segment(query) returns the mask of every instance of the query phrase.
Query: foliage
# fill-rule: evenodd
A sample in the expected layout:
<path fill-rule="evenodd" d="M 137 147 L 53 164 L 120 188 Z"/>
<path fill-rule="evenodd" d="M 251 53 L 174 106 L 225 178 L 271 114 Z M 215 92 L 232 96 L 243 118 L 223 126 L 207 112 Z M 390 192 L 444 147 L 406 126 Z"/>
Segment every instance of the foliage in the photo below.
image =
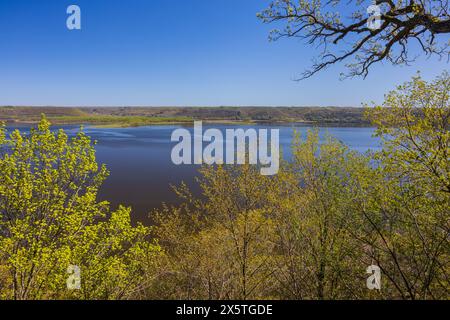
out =
<path fill-rule="evenodd" d="M 62 129 L 55 133 L 50 130 L 50 125 L 44 116 L 36 129 L 32 129 L 29 135 L 21 134 L 17 129 L 7 137 L 5 131 L 1 130 L 2 155 L 0 161 L 0 259 L 5 265 L 8 277 L 2 288 L 2 296 L 6 298 L 22 299 L 63 298 L 119 298 L 127 296 L 135 289 L 137 279 L 142 271 L 142 266 L 138 265 L 140 255 L 145 251 L 158 251 L 156 247 L 145 242 L 144 238 L 148 233 L 148 228 L 141 225 L 133 227 L 130 221 L 130 210 L 122 207 L 113 212 L 109 211 L 108 202 L 97 202 L 96 198 L 99 187 L 108 174 L 104 166 L 99 167 L 95 160 L 95 151 L 89 138 L 81 131 L 76 137 L 69 139 Z M 69 265 L 78 265 L 81 269 L 81 290 L 67 291 L 66 282 L 69 276 L 67 272 Z"/>
<path fill-rule="evenodd" d="M 449 74 L 444 74 L 430 85 L 417 77 L 387 95 L 385 105 L 368 110 L 368 115 L 378 128 L 377 134 L 382 137 L 383 146 L 381 151 L 362 154 L 349 150 L 345 145 L 328 136 L 322 142 L 317 131 L 310 131 L 304 141 L 299 135 L 293 142 L 293 159 L 282 164 L 279 174 L 273 177 L 261 177 L 255 168 L 230 166 L 206 167 L 201 170 L 202 197 L 194 197 L 184 185 L 177 191 L 185 202 L 178 208 L 167 208 L 158 215 L 156 233 L 167 259 L 162 267 L 170 276 L 163 281 L 165 295 L 158 291 L 157 295 L 164 298 L 217 299 L 362 299 L 447 299 L 450 287 L 449 278 L 449 218 L 450 198 L 448 190 L 449 164 Z M 382 290 L 369 291 L 366 286 L 366 267 L 376 265 L 382 270 Z"/>
<path fill-rule="evenodd" d="M 115 211 L 109 210 L 107 203 L 96 200 L 99 187 L 107 175 L 107 170 L 96 163 L 92 141 L 82 132 L 70 139 L 63 131 L 52 132 L 45 117 L 29 135 L 14 131 L 9 135 L 0 130 L 0 273 L 1 298 L 28 299 L 122 299 L 131 298 L 154 299 L 448 299 L 450 287 L 449 277 L 450 255 L 449 231 L 450 193 L 449 74 L 445 72 L 430 84 L 417 76 L 388 94 L 383 105 L 367 109 L 367 116 L 377 128 L 376 133 L 382 140 L 381 150 L 362 154 L 352 150 L 332 137 L 311 129 L 305 137 L 296 134 L 292 144 L 292 159 L 282 162 L 278 175 L 262 176 L 255 165 L 223 166 L 202 166 L 198 180 L 202 194 L 194 195 L 184 183 L 175 189 L 182 203 L 155 211 L 153 228 L 130 224 L 130 209 L 120 207 Z M 68 265 L 78 265 L 81 269 L 81 290 L 66 290 Z M 381 270 L 381 290 L 368 290 L 366 268 L 376 264 Z"/>
<path fill-rule="evenodd" d="M 383 150 L 376 156 L 380 164 L 380 177 L 371 174 L 371 206 L 366 205 L 367 199 L 360 199 L 359 208 L 365 217 L 363 241 L 372 243 L 370 257 L 378 264 L 389 279 L 398 297 L 412 299 L 447 298 L 449 291 L 448 269 L 450 254 L 449 238 L 450 226 L 449 216 L 450 212 L 450 130 L 450 107 L 449 103 L 450 75 L 445 72 L 432 83 L 425 82 L 419 75 L 388 94 L 383 107 L 379 106 L 372 110 L 370 116 L 378 128 L 376 133 L 383 139 Z"/>

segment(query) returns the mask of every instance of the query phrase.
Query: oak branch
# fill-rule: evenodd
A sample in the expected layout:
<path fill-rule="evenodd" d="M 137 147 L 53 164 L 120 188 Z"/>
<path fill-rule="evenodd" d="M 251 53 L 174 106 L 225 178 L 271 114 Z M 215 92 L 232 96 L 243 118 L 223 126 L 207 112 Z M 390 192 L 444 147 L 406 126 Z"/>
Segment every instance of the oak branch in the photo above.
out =
<path fill-rule="evenodd" d="M 283 28 L 272 31 L 271 39 L 276 40 L 282 37 L 296 37 L 306 39 L 307 43 L 321 48 L 320 52 L 310 69 L 305 71 L 298 80 L 308 78 L 329 66 L 344 61 L 349 71 L 341 76 L 367 76 L 369 70 L 373 64 L 383 61 L 388 61 L 394 64 L 409 64 L 415 60 L 418 52 L 422 51 L 427 55 L 436 55 L 448 59 L 449 55 L 449 37 L 444 34 L 450 34 L 449 0 L 379 0 L 375 1 L 351 0 L 347 1 L 335 0 L 322 1 L 318 0 L 278 0 L 272 2 L 269 7 L 257 15 L 266 23 L 281 23 Z M 368 10 L 369 6 L 374 6 L 379 10 L 376 18 L 380 20 L 377 28 L 371 28 L 369 24 L 374 17 Z M 416 41 L 419 50 L 410 50 Z"/>

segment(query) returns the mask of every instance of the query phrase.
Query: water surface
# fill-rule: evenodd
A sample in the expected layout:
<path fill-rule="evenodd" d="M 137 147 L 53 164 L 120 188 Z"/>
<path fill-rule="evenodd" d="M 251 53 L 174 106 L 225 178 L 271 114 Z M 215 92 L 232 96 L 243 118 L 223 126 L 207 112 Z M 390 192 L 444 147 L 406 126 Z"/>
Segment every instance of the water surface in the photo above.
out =
<path fill-rule="evenodd" d="M 154 126 L 123 128 L 105 128 L 85 127 L 84 132 L 99 142 L 96 146 L 98 163 L 105 163 L 110 172 L 110 176 L 105 182 L 100 191 L 100 199 L 110 201 L 112 207 L 122 204 L 133 207 L 133 220 L 148 221 L 148 213 L 154 208 L 160 207 L 162 202 L 170 203 L 176 203 L 177 200 L 169 185 L 177 185 L 182 181 L 186 182 L 195 192 L 199 192 L 195 182 L 195 178 L 199 165 L 174 165 L 171 160 L 171 151 L 176 142 L 170 142 L 172 131 L 182 126 L 176 125 L 156 125 Z M 379 141 L 372 137 L 374 129 L 365 127 L 320 127 L 319 131 L 322 140 L 327 132 L 346 144 L 352 149 L 360 152 L 364 152 L 370 149 L 374 150 L 379 148 Z M 219 128 L 225 134 L 225 129 L 242 128 L 264 128 L 271 129 L 276 128 L 280 130 L 280 146 L 284 157 L 290 157 L 290 146 L 295 129 L 304 136 L 307 130 L 313 128 L 300 124 L 278 125 L 208 125 L 204 124 L 202 129 Z M 69 136 L 78 133 L 78 126 L 63 126 Z M 28 127 L 19 127 L 23 131 L 27 131 Z M 192 127 L 186 127 L 189 131 L 193 131 Z"/>

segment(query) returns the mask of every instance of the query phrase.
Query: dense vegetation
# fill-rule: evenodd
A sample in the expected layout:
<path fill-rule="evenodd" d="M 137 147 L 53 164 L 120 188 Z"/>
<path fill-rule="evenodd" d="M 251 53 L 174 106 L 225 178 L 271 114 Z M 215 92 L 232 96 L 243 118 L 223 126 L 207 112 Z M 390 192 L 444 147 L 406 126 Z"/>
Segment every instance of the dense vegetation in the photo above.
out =
<path fill-rule="evenodd" d="M 75 108 L 53 107 L 0 107 L 0 120 L 11 122 L 38 122 L 42 113 L 46 114 L 53 124 L 91 124 L 98 125 L 131 126 L 147 125 L 171 122 L 172 123 L 190 122 L 194 120 L 245 123 L 250 122 L 302 122 L 322 124 L 347 125 L 370 125 L 364 117 L 364 108 L 340 107 L 224 107 L 132 107 L 91 107 Z"/>
<path fill-rule="evenodd" d="M 184 201 L 177 207 L 168 207 L 156 212 L 155 226 L 130 225 L 130 209 L 122 207 L 111 213 L 106 202 L 96 202 L 97 190 L 107 175 L 106 168 L 97 165 L 93 146 L 89 138 L 82 133 L 70 140 L 62 130 L 52 133 L 45 117 L 28 137 L 16 130 L 9 135 L 1 131 L 0 142 L 3 147 L 0 163 L 0 289 L 2 299 L 72 298 L 77 299 L 179 299 L 361 299 L 448 299 L 450 268 L 449 218 L 450 210 L 450 77 L 446 72 L 431 84 L 417 77 L 388 94 L 384 105 L 369 110 L 368 115 L 383 140 L 383 148 L 381 152 L 362 154 L 352 151 L 332 137 L 320 144 L 317 131 L 310 131 L 306 138 L 298 136 L 293 142 L 293 160 L 282 165 L 277 176 L 262 176 L 255 166 L 206 166 L 201 169 L 200 183 L 203 194 L 201 198 L 193 196 L 184 184 L 175 190 Z M 375 263 L 382 271 L 381 290 L 368 290 L 366 286 L 366 268 Z M 67 268 L 71 264 L 81 268 L 81 290 L 66 290 Z"/>

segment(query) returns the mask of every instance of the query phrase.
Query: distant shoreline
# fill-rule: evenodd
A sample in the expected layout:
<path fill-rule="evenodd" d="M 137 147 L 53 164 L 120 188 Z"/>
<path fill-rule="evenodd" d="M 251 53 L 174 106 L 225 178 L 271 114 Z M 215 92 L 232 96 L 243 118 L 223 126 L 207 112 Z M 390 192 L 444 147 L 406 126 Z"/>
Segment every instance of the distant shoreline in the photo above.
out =
<path fill-rule="evenodd" d="M 202 121 L 206 123 L 231 124 L 278 124 L 301 123 L 307 125 L 361 127 L 371 125 L 364 117 L 365 108 L 357 107 L 21 107 L 5 106 L 0 108 L 0 121 L 10 124 L 34 124 L 39 121 L 41 114 L 45 114 L 49 121 L 55 125 L 78 125 L 85 124 L 97 127 L 133 127 L 153 125 L 182 124 L 188 124 L 194 121 Z"/>

